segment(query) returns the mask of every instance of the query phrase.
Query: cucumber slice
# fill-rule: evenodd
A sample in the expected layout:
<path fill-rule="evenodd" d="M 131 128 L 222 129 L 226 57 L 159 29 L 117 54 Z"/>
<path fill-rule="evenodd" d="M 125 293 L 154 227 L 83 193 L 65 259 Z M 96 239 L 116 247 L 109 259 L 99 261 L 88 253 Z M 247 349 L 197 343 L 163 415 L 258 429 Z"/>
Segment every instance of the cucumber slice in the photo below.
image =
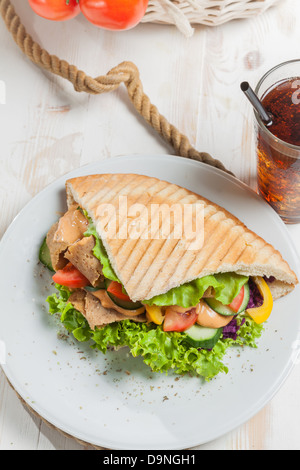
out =
<path fill-rule="evenodd" d="M 129 310 L 136 310 L 144 306 L 139 302 L 128 301 L 126 300 L 120 299 L 109 292 L 107 292 L 107 293 L 113 302 L 118 306 L 124 309 Z"/>
<path fill-rule="evenodd" d="M 249 285 L 248 283 L 244 285 L 244 298 L 240 308 L 238 312 L 238 314 L 244 312 L 246 309 L 248 305 L 250 298 L 250 290 Z"/>
<path fill-rule="evenodd" d="M 186 336 L 186 340 L 187 340 L 189 344 L 197 348 L 212 349 L 215 345 L 221 336 L 223 328 L 214 329 L 200 326 L 196 324 L 191 327 L 185 331 Z"/>
<path fill-rule="evenodd" d="M 39 251 L 39 258 L 40 262 L 46 266 L 50 271 L 55 272 L 52 265 L 50 253 L 46 240 L 46 237 L 45 237 Z"/>
<path fill-rule="evenodd" d="M 244 285 L 244 298 L 240 308 L 238 312 L 233 311 L 229 306 L 224 305 L 219 301 L 214 298 L 210 298 L 204 299 L 210 308 L 211 308 L 218 313 L 225 316 L 234 316 L 241 313 L 245 311 L 249 302 L 250 294 L 249 284 L 248 283 Z"/>
<path fill-rule="evenodd" d="M 84 289 L 89 292 L 97 292 L 95 291 L 106 289 L 105 282 L 104 280 L 103 282 L 99 283 L 100 284 L 96 287 L 92 286 L 85 286 Z"/>
<path fill-rule="evenodd" d="M 227 316 L 232 316 L 237 315 L 237 313 L 229 307 L 225 305 L 224 305 L 219 301 L 214 298 L 208 298 L 203 300 L 208 304 L 208 306 L 216 312 L 222 315 Z"/>
<path fill-rule="evenodd" d="M 129 310 L 136 310 L 144 306 L 139 302 L 128 301 L 123 299 L 120 299 L 111 293 L 107 291 L 107 293 L 113 302 L 118 306 L 124 309 Z M 107 290 L 109 286 L 112 281 L 111 281 L 107 279 L 105 281 L 105 286 Z"/>

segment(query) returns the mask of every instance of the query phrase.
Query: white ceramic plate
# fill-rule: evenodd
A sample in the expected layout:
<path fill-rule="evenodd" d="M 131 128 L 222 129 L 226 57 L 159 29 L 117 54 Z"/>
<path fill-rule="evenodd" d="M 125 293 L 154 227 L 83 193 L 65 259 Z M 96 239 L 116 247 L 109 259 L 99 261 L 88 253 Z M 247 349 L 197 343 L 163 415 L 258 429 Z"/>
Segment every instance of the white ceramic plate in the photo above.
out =
<path fill-rule="evenodd" d="M 96 173 L 132 172 L 158 177 L 177 184 L 199 193 L 226 208 L 280 250 L 293 269 L 299 274 L 299 262 L 286 228 L 272 209 L 245 185 L 224 173 L 203 164 L 172 156 L 145 156 L 141 155 L 109 159 L 80 168 L 59 179 L 41 192 L 20 212 L 5 234 L 0 245 L 1 307 L 1 323 L 0 340 L 5 342 L 7 354 L 4 372 L 16 390 L 29 405 L 46 420 L 70 435 L 94 445 L 114 449 L 178 449 L 191 448 L 214 439 L 240 425 L 259 411 L 274 395 L 288 375 L 293 365 L 293 344 L 296 340 L 300 325 L 299 309 L 300 289 L 277 301 L 270 319 L 257 349 L 230 349 L 225 361 L 229 368 L 229 374 L 220 374 L 209 383 L 203 383 L 202 379 L 151 373 L 139 358 L 131 358 L 125 348 L 105 356 L 71 339 L 66 340 L 56 332 L 64 332 L 56 319 L 47 314 L 46 296 L 55 290 L 51 285 L 49 272 L 38 264 L 38 250 L 45 233 L 65 208 L 64 182 L 70 177 Z"/>

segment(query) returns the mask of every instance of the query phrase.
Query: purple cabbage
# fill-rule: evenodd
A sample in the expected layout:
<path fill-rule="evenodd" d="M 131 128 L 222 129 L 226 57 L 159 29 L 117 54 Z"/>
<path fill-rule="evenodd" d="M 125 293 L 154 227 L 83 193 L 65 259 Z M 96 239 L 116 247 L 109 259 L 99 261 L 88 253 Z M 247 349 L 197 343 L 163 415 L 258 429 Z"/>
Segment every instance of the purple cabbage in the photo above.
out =
<path fill-rule="evenodd" d="M 275 281 L 275 277 L 274 276 L 270 276 L 270 277 L 265 276 L 263 277 L 266 282 L 271 283 Z"/>
<path fill-rule="evenodd" d="M 247 308 L 253 308 L 260 307 L 263 303 L 263 298 L 259 291 L 257 286 L 250 276 L 249 280 L 249 284 L 250 296 Z M 222 335 L 223 339 L 231 338 L 233 340 L 237 340 L 237 334 L 239 330 L 246 320 L 247 319 L 243 318 L 239 326 L 236 318 L 233 318 L 224 328 L 223 326 L 223 331 Z M 264 276 L 265 282 L 271 283 L 275 281 L 275 277 L 271 276 L 270 277 Z"/>
<path fill-rule="evenodd" d="M 263 298 L 259 291 L 257 286 L 254 281 L 250 278 L 249 281 L 250 298 L 248 303 L 247 308 L 253 308 L 260 307 L 263 303 Z"/>
<path fill-rule="evenodd" d="M 260 307 L 263 303 L 263 298 L 259 291 L 257 286 L 253 280 L 249 277 L 249 284 L 250 296 L 247 308 L 253 308 Z M 236 340 L 238 331 L 245 321 L 245 318 L 243 318 L 241 323 L 239 326 L 236 318 L 233 318 L 230 323 L 223 328 L 223 339 L 230 338 Z M 273 276 L 269 277 L 264 276 L 265 282 L 271 283 L 275 281 L 275 279 Z"/>
<path fill-rule="evenodd" d="M 223 337 L 224 339 L 229 338 L 236 340 L 237 338 L 237 333 L 246 320 L 243 318 L 239 326 L 236 318 L 234 318 L 224 327 L 223 328 Z"/>

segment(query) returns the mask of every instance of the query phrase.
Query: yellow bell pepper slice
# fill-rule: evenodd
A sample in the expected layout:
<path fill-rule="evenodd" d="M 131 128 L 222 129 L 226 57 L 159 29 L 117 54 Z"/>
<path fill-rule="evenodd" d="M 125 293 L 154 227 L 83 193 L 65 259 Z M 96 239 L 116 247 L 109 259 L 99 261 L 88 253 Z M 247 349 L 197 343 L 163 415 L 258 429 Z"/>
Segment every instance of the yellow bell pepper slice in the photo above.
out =
<path fill-rule="evenodd" d="M 253 280 L 257 286 L 259 291 L 263 298 L 263 303 L 261 307 L 247 309 L 246 311 L 257 324 L 260 324 L 266 321 L 269 317 L 272 311 L 273 307 L 273 299 L 272 294 L 268 285 L 262 277 L 256 276 L 253 279 Z"/>
<path fill-rule="evenodd" d="M 160 325 L 163 323 L 164 317 L 163 311 L 161 307 L 154 305 L 150 306 L 146 305 L 146 316 L 148 320 L 158 325 Z"/>

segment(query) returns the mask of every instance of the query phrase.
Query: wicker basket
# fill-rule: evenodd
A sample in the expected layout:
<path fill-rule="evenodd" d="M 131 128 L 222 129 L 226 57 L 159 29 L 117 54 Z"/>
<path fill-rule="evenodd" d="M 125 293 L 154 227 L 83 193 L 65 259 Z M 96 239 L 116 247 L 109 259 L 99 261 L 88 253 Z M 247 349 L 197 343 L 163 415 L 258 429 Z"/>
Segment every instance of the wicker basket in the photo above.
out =
<path fill-rule="evenodd" d="M 212 26 L 216 26 L 234 19 L 247 18 L 265 11 L 266 9 L 282 0 L 150 0 L 147 12 L 142 22 L 151 22 L 167 24 L 173 24 L 177 26 L 181 32 L 188 36 L 193 35 L 193 29 L 192 25 L 201 24 Z"/>

